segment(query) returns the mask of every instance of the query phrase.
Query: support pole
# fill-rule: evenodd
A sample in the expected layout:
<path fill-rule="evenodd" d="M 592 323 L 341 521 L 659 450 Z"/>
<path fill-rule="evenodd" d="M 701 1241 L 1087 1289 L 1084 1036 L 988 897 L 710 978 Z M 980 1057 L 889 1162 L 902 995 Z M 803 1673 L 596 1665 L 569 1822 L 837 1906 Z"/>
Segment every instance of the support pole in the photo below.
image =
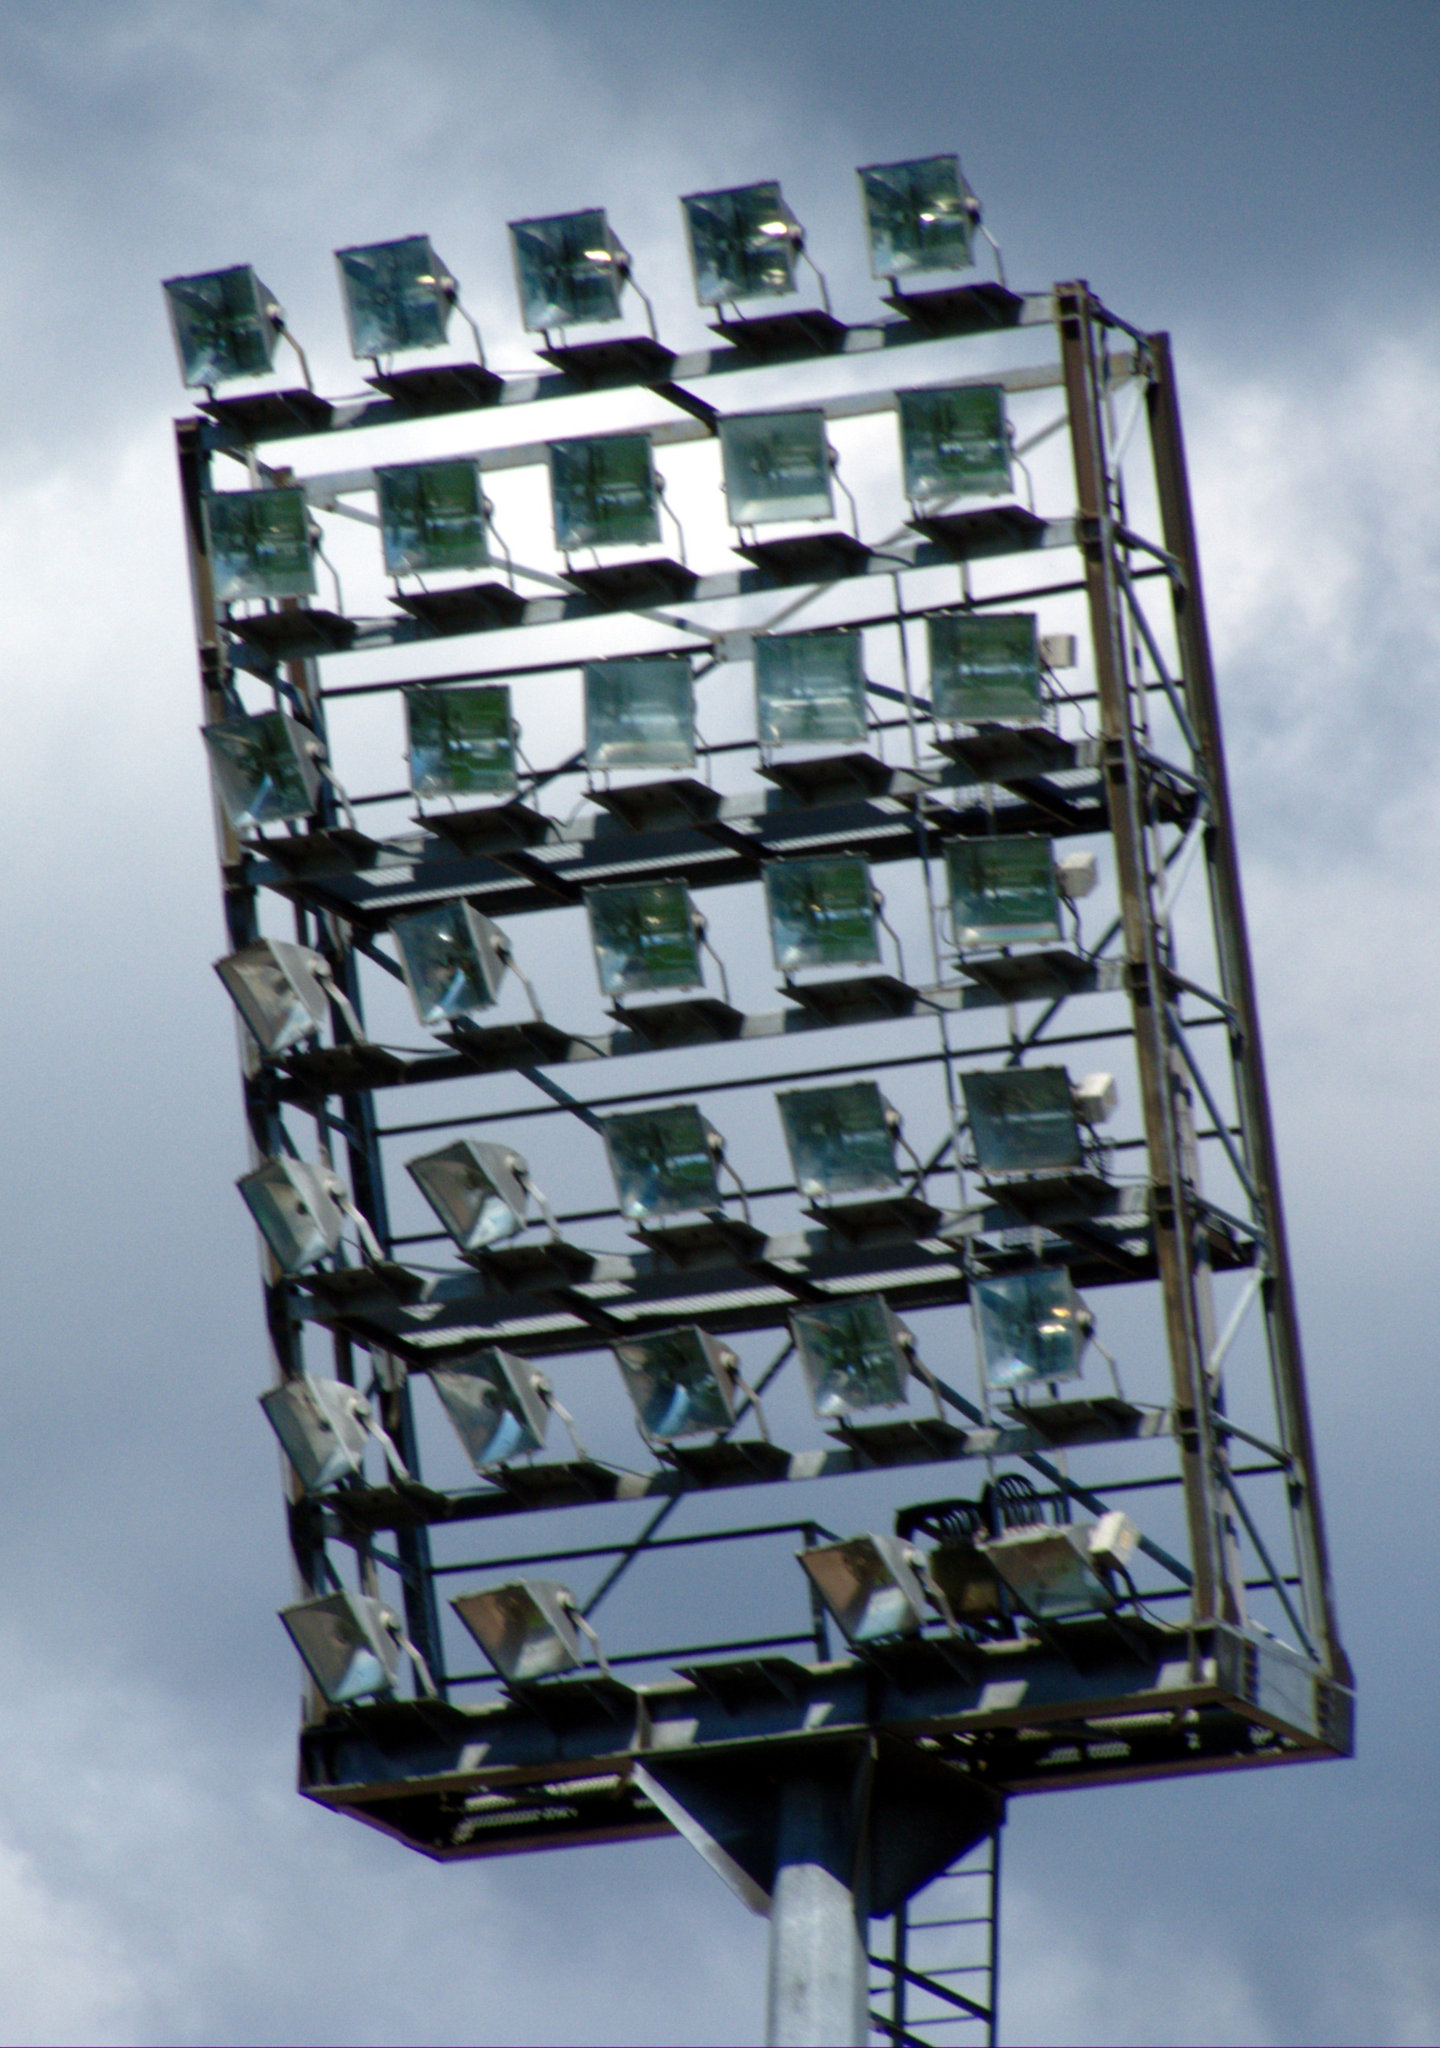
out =
<path fill-rule="evenodd" d="M 801 1777 L 788 1781 L 781 1790 L 775 1877 L 771 1905 L 766 2039 L 772 2048 L 864 2048 L 868 2035 L 868 1964 L 863 1929 L 864 1904 L 853 1888 L 857 1863 L 852 1792 L 844 1783 Z"/>

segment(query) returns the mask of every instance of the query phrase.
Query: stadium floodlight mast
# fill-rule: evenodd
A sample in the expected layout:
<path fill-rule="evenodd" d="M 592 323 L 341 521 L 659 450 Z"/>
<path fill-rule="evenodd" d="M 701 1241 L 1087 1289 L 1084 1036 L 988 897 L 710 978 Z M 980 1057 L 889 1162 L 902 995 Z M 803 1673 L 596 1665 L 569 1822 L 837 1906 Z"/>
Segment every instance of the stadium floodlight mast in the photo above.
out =
<path fill-rule="evenodd" d="M 705 347 L 669 346 L 603 207 L 516 219 L 508 231 L 531 367 L 490 370 L 452 270 L 423 233 L 335 252 L 350 348 L 372 368 L 359 398 L 277 385 L 285 314 L 248 264 L 165 283 L 183 381 L 201 409 L 177 428 L 228 942 L 215 969 L 237 1011 L 249 1159 L 238 1185 L 259 1233 L 273 1372 L 261 1405 L 285 1453 L 296 1595 L 281 1614 L 307 1675 L 301 1789 L 441 1859 L 679 1832 L 770 1925 L 770 2040 L 928 2043 L 961 2018 L 996 2038 L 998 1834 L 1010 1798 L 1349 1752 L 1354 1688 L 1337 1631 L 1171 351 L 1075 283 L 1014 290 L 956 155 L 862 167 L 860 228 L 885 302 L 837 311 L 798 216 L 773 178 L 687 194 L 671 251 L 706 319 Z M 981 1910 L 911 1912 L 917 1894 L 961 1867 L 986 1885 Z M 325 536 L 343 514 L 349 539 L 346 607 Z M 1194 857 L 1209 885 L 1172 916 Z"/>

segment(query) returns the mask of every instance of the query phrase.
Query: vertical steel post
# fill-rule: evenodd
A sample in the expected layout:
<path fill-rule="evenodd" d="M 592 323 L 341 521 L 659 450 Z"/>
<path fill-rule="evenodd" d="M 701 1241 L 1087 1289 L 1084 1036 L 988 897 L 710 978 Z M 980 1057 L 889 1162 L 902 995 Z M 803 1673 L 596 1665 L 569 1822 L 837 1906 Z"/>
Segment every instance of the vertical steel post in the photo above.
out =
<path fill-rule="evenodd" d="M 857 1866 L 854 1795 L 848 1784 L 801 1776 L 787 1780 L 780 1792 L 775 1876 L 771 1898 L 766 2040 L 774 2048 L 863 2048 L 868 2038 L 869 1981 L 863 1900 L 857 1898 L 854 1881 Z"/>

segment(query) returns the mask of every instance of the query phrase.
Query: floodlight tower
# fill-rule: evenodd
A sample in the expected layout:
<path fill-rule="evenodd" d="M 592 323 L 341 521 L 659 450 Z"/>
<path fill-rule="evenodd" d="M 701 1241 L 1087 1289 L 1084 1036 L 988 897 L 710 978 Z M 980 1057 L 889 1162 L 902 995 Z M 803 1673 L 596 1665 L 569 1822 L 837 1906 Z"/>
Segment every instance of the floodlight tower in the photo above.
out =
<path fill-rule="evenodd" d="M 918 2043 L 998 2021 L 995 1902 L 1005 1802 L 1023 1794 L 1348 1754 L 1354 1689 L 1337 1634 L 1169 343 L 1126 324 L 1082 282 L 1030 294 L 968 275 L 984 228 L 954 157 L 862 170 L 863 216 L 886 310 L 842 321 L 776 183 L 691 195 L 682 206 L 711 346 L 680 355 L 660 341 L 631 257 L 600 209 L 511 226 L 524 318 L 547 368 L 506 375 L 475 358 L 394 362 L 445 345 L 460 286 L 424 236 L 338 252 L 352 345 L 374 368 L 358 398 L 269 384 L 285 316 L 247 266 L 167 285 L 185 379 L 206 397 L 177 430 L 229 944 L 218 971 L 239 1012 L 250 1164 L 239 1185 L 260 1231 L 275 1382 L 260 1399 L 288 1457 L 296 1597 L 282 1616 L 310 1674 L 300 1746 L 302 1791 L 442 1860 L 679 1831 L 771 1926 L 770 2039 Z"/>

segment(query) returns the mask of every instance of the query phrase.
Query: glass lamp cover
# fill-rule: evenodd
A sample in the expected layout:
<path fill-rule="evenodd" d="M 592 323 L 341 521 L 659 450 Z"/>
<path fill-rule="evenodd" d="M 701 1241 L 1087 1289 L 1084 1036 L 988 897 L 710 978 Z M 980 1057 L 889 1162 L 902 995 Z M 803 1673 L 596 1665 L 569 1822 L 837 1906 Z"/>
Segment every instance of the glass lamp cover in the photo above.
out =
<path fill-rule="evenodd" d="M 579 1635 L 573 1619 L 573 1597 L 554 1581 L 522 1580 L 458 1598 L 450 1604 L 503 1678 L 521 1684 L 576 1667 L 583 1661 Z"/>
<path fill-rule="evenodd" d="M 252 716 L 243 714 L 202 728 L 221 802 L 232 826 L 238 830 L 309 816 L 314 809 L 320 778 L 309 751 L 312 736 L 281 712 L 273 711 Z"/>
<path fill-rule="evenodd" d="M 584 668 L 586 764 L 590 770 L 630 767 L 689 767 L 695 760 L 693 675 L 688 657 L 661 656 L 634 660 L 617 660 L 589 663 Z"/>
<path fill-rule="evenodd" d="M 283 488 L 214 494 L 202 499 L 216 602 L 226 604 L 242 599 L 313 595 L 316 587 L 311 547 L 309 515 L 303 489 Z"/>
<path fill-rule="evenodd" d="M 822 411 L 804 411 L 726 418 L 719 422 L 726 496 L 730 521 L 737 526 L 829 517 L 832 511 L 830 454 Z"/>
<path fill-rule="evenodd" d="M 537 1387 L 537 1373 L 526 1362 L 493 1346 L 430 1368 L 428 1376 L 472 1464 L 477 1471 L 542 1449 L 546 1434 L 549 1410 Z"/>
<path fill-rule="evenodd" d="M 390 929 L 400 952 L 402 966 L 418 1019 L 427 1028 L 438 1030 L 492 1007 L 497 1000 L 507 965 L 502 937 L 490 920 L 462 901 L 455 900 L 392 920 Z"/>
<path fill-rule="evenodd" d="M 916 1632 L 925 1616 L 924 1592 L 899 1539 L 889 1534 L 872 1534 L 802 1551 L 798 1557 L 845 1636 L 855 1644 Z"/>
<path fill-rule="evenodd" d="M 1004 392 L 1001 386 L 964 386 L 947 389 L 914 390 L 898 393 L 904 459 L 905 493 L 914 505 L 934 506 L 968 494 L 999 494 L 1011 489 L 1010 449 L 1006 424 Z"/>
<path fill-rule="evenodd" d="M 451 689 L 416 687 L 404 692 L 407 725 L 411 784 L 416 796 L 512 795 L 516 789 L 515 732 L 509 687 L 504 685 Z"/>
<path fill-rule="evenodd" d="M 353 351 L 357 358 L 375 358 L 411 349 L 443 345 L 457 287 L 452 274 L 436 255 L 427 236 L 420 235 L 380 244 L 347 248 L 336 252 Z"/>
<path fill-rule="evenodd" d="M 654 882 L 600 887 L 586 892 L 585 900 L 601 987 L 604 994 L 613 997 L 697 987 L 703 982 L 694 909 L 687 891 L 680 883 Z"/>
<path fill-rule="evenodd" d="M 269 1159 L 236 1183 L 282 1271 L 299 1273 L 333 1251 L 340 1240 L 344 1214 L 324 1185 L 317 1170 L 306 1163 L 282 1156 Z"/>
<path fill-rule="evenodd" d="M 315 972 L 321 956 L 293 943 L 264 939 L 217 962 L 216 970 L 264 1054 L 273 1058 L 320 1032 L 329 1008 L 326 993 Z"/>
<path fill-rule="evenodd" d="M 164 290 L 186 387 L 210 387 L 239 378 L 271 373 L 280 333 L 278 304 L 248 264 L 211 273 L 166 280 Z"/>
<path fill-rule="evenodd" d="M 1030 1526 L 1013 1529 L 985 1545 L 984 1556 L 1027 1612 L 1042 1620 L 1060 1620 L 1113 1605 L 1113 1595 L 1086 1558 L 1087 1540 L 1096 1524 L 1073 1524 L 1063 1527 Z"/>
<path fill-rule="evenodd" d="M 624 252 L 609 228 L 604 209 L 592 209 L 573 214 L 514 222 L 509 227 L 521 301 L 523 325 L 530 331 L 618 319 L 624 278 Z"/>
<path fill-rule="evenodd" d="M 777 967 L 786 975 L 801 969 L 878 964 L 881 957 L 877 930 L 875 896 L 867 861 L 857 855 L 769 863 L 763 871 L 773 951 Z"/>
<path fill-rule="evenodd" d="M 695 1326 L 645 1336 L 616 1346 L 615 1355 L 636 1413 L 647 1435 L 661 1442 L 727 1429 L 735 1419 L 734 1352 Z"/>
<path fill-rule="evenodd" d="M 887 1116 L 888 1107 L 874 1081 L 857 1081 L 828 1087 L 780 1092 L 776 1097 L 799 1192 L 808 1199 L 824 1201 L 839 1194 L 892 1187 L 898 1183 L 894 1152 L 894 1137 Z"/>
<path fill-rule="evenodd" d="M 787 294 L 794 291 L 800 239 L 800 225 L 783 200 L 778 183 L 769 180 L 746 187 L 691 195 L 682 199 L 699 304 L 713 306 L 744 297 Z"/>
<path fill-rule="evenodd" d="M 791 1326 L 813 1407 L 821 1419 L 869 1409 L 902 1405 L 906 1398 L 909 1359 L 902 1326 L 881 1297 L 865 1295 L 792 1312 Z"/>
<path fill-rule="evenodd" d="M 722 1207 L 711 1128 L 694 1104 L 677 1104 L 642 1112 L 611 1115 L 600 1119 L 623 1216 L 642 1223 L 690 1210 L 715 1211 Z"/>
<path fill-rule="evenodd" d="M 377 1600 L 344 1590 L 300 1603 L 282 1611 L 280 1617 L 324 1697 L 333 1705 L 341 1705 L 392 1690 L 398 1671 L 400 1651 Z"/>
<path fill-rule="evenodd" d="M 932 710 L 937 721 L 978 722 L 996 719 L 1038 719 L 1043 712 L 1036 616 L 1032 614 L 944 612 L 931 614 L 926 622 L 930 667 Z"/>
<path fill-rule="evenodd" d="M 1008 836 L 950 840 L 946 847 L 946 866 L 956 942 L 961 949 L 1047 940 L 1060 937 L 1059 898 L 1051 843 L 1047 839 Z"/>
<path fill-rule="evenodd" d="M 964 1073 L 961 1078 L 972 1135 L 982 1173 L 1005 1173 L 1064 1168 L 1079 1165 L 1082 1157 L 1069 1076 L 1064 1068 L 1012 1068 L 997 1071 Z"/>
<path fill-rule="evenodd" d="M 1079 1377 L 1085 1338 L 1084 1311 L 1065 1267 L 1039 1267 L 972 1280 L 971 1291 L 976 1313 L 986 1385 L 998 1391 L 1037 1381 L 1058 1381 Z"/>
<path fill-rule="evenodd" d="M 661 540 L 659 501 L 649 437 L 644 434 L 618 434 L 557 442 L 550 445 L 549 456 L 556 547 L 563 553 L 605 546 L 650 545 Z"/>
<path fill-rule="evenodd" d="M 525 1227 L 529 1203 L 523 1179 L 525 1164 L 508 1146 L 467 1138 L 405 1163 L 409 1173 L 451 1237 L 462 1250 L 474 1251 L 518 1233 Z"/>
<path fill-rule="evenodd" d="M 364 1418 L 366 1404 L 354 1388 L 332 1379 L 315 1379 L 302 1375 L 273 1387 L 259 1401 L 306 1492 L 316 1492 L 362 1470 L 368 1434 Z"/>
<path fill-rule="evenodd" d="M 446 460 L 381 468 L 376 471 L 385 569 L 391 576 L 482 567 L 490 562 L 486 513 L 478 463 L 472 460 Z"/>
<path fill-rule="evenodd" d="M 862 660 L 862 635 L 852 628 L 812 633 L 756 636 L 754 647 L 758 737 L 765 744 L 863 741 L 867 735 L 866 686 Z"/>
<path fill-rule="evenodd" d="M 955 156 L 940 156 L 927 159 L 865 168 L 859 171 L 869 244 L 872 276 L 899 279 L 911 273 L 962 269 L 972 265 L 973 224 L 969 208 L 970 196 Z"/>

